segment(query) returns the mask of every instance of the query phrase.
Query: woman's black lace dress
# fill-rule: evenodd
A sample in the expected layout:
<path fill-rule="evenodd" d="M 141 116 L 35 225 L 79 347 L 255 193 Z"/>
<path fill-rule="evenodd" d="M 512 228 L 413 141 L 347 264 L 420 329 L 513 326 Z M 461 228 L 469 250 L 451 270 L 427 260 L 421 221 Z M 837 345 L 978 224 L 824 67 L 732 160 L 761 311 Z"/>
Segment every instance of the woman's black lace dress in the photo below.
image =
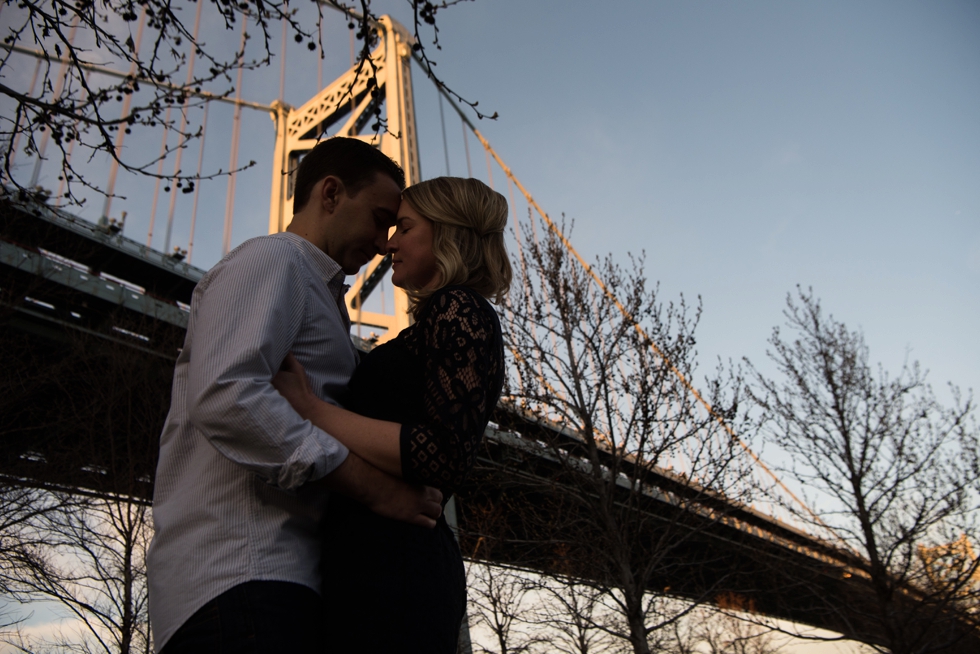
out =
<path fill-rule="evenodd" d="M 441 289 L 429 298 L 417 322 L 364 357 L 349 385 L 347 408 L 369 417 L 401 423 L 401 454 L 404 480 L 441 488 L 446 502 L 472 468 L 487 422 L 500 394 L 503 380 L 503 345 L 497 314 L 486 300 L 467 287 L 453 286 Z M 326 515 L 323 563 L 327 652 L 417 652 L 431 654 L 455 652 L 460 625 L 465 609 L 465 578 L 460 551 L 443 516 L 432 530 L 383 518 L 346 499 L 334 495 Z"/>

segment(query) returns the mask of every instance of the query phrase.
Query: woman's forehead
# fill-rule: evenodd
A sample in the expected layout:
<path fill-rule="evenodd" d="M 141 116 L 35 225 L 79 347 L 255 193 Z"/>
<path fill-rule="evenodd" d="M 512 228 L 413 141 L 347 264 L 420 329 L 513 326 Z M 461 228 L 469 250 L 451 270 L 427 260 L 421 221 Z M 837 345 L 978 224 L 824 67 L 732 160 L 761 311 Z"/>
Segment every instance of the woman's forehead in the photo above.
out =
<path fill-rule="evenodd" d="M 397 219 L 400 222 L 404 220 L 416 220 L 423 217 L 406 201 L 402 200 L 398 210 Z"/>

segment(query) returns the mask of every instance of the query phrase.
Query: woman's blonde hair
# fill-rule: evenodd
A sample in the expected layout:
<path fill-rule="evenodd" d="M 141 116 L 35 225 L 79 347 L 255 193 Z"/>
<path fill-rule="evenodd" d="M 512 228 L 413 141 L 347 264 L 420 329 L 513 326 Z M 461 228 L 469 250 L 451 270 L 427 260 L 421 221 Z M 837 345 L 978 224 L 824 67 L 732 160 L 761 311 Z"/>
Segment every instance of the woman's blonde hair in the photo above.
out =
<path fill-rule="evenodd" d="M 401 197 L 415 210 L 433 223 L 433 252 L 440 275 L 440 282 L 437 288 L 406 290 L 412 303 L 412 312 L 416 317 L 426 299 L 439 288 L 451 285 L 464 285 L 476 291 L 486 298 L 501 302 L 509 289 L 512 277 L 512 271 L 504 242 L 508 211 L 506 199 L 479 180 L 450 177 L 439 177 L 416 184 L 405 189 Z"/>

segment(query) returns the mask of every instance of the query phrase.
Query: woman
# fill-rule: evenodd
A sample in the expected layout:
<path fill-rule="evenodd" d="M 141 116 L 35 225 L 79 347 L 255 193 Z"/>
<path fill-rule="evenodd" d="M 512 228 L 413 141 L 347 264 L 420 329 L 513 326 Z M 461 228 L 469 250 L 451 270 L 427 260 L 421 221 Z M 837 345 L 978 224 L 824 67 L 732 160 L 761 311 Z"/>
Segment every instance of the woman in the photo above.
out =
<path fill-rule="evenodd" d="M 487 297 L 499 302 L 510 287 L 511 271 L 502 236 L 507 220 L 507 200 L 476 179 L 436 178 L 405 189 L 394 232 L 386 247 L 392 258 L 392 282 L 408 291 L 414 323 L 393 339 L 364 356 L 349 385 L 348 411 L 318 400 L 307 387 L 301 367 L 293 358 L 273 382 L 301 415 L 345 443 L 354 452 L 377 467 L 410 482 L 438 487 L 447 502 L 473 465 L 482 435 L 501 391 L 504 372 L 503 346 L 499 323 Z M 465 578 L 460 551 L 443 515 L 433 530 L 385 519 L 344 498 L 334 496 L 327 512 L 324 552 L 326 622 L 325 643 L 332 652 L 454 652 L 465 607 Z"/>

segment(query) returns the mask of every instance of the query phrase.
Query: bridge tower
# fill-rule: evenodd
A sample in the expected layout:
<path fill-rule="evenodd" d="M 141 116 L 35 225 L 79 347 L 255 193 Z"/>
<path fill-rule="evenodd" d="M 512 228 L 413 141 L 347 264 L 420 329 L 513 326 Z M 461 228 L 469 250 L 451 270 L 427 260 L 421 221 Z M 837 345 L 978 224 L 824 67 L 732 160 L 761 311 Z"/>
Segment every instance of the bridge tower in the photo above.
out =
<path fill-rule="evenodd" d="M 281 102 L 273 103 L 277 135 L 274 153 L 269 233 L 282 232 L 288 225 L 292 216 L 295 173 L 304 154 L 310 151 L 321 138 L 340 136 L 358 138 L 378 147 L 403 168 L 408 186 L 421 181 L 413 94 L 410 65 L 414 38 L 402 25 L 387 15 L 378 19 L 379 43 L 371 55 L 371 62 L 357 63 L 302 106 L 295 109 Z M 394 287 L 393 313 L 386 313 L 364 310 L 364 302 L 381 281 L 390 266 L 390 258 L 377 256 L 356 279 L 345 299 L 358 336 L 362 328 L 385 330 L 378 342 L 388 340 L 409 325 L 408 300 L 403 290 Z M 383 107 L 386 111 L 387 131 L 378 132 L 371 127 L 377 118 L 375 111 Z M 379 93 L 371 95 L 372 63 Z"/>

